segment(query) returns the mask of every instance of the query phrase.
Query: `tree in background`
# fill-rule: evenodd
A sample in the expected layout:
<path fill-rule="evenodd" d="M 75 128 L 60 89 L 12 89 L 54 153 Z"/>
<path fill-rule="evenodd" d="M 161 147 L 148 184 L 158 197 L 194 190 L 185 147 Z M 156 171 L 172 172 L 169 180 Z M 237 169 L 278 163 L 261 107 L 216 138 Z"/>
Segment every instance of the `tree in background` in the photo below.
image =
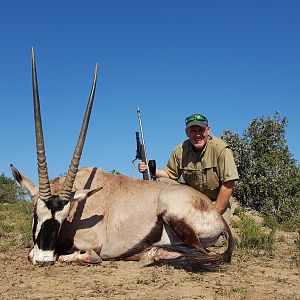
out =
<path fill-rule="evenodd" d="M 2 173 L 0 176 L 0 203 L 12 203 L 20 200 L 24 200 L 25 199 L 25 195 L 24 193 L 14 180 L 7 177 Z"/>
<path fill-rule="evenodd" d="M 114 169 L 112 170 L 108 173 L 115 175 L 120 175 L 122 174 L 118 171 Z"/>
<path fill-rule="evenodd" d="M 247 130 L 243 132 L 242 138 L 235 133 L 230 131 L 224 131 L 222 137 L 231 147 L 234 154 L 240 178 L 235 191 L 235 195 L 242 205 L 247 206 L 272 217 L 279 223 L 288 221 L 300 223 L 300 168 L 290 152 L 286 144 L 285 135 L 285 131 L 287 124 L 287 118 L 280 118 L 280 113 L 276 112 L 273 117 L 269 117 L 266 119 L 263 117 L 255 119 L 250 123 Z"/>

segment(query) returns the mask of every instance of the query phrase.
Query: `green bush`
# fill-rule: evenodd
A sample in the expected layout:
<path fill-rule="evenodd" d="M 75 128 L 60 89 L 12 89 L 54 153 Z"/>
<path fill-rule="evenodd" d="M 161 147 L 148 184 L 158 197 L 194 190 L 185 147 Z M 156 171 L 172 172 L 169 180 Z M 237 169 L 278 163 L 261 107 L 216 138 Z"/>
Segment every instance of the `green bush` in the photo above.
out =
<path fill-rule="evenodd" d="M 300 217 L 300 167 L 294 159 L 288 149 L 285 138 L 285 129 L 287 125 L 287 118 L 280 118 L 280 114 L 277 111 L 273 117 L 263 118 L 253 120 L 240 138 L 236 133 L 229 131 L 223 133 L 222 137 L 230 146 L 233 151 L 235 158 L 237 167 L 240 177 L 235 190 L 235 196 L 243 206 L 247 206 L 272 217 L 279 223 L 284 223 L 288 222 L 290 227 L 299 227 Z"/>
<path fill-rule="evenodd" d="M 25 194 L 14 180 L 7 177 L 2 173 L 0 176 L 0 203 L 12 203 L 16 202 L 20 200 L 24 200 L 25 198 Z"/>

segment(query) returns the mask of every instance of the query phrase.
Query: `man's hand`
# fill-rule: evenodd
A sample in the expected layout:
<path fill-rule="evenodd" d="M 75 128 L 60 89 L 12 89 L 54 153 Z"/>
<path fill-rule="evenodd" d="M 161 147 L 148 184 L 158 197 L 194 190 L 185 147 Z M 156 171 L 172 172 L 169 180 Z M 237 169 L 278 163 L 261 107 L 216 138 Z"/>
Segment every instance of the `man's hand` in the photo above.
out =
<path fill-rule="evenodd" d="M 147 169 L 147 164 L 141 161 L 140 161 L 138 165 L 138 169 L 140 173 L 142 173 L 146 171 Z"/>
<path fill-rule="evenodd" d="M 156 174 L 155 174 L 157 178 L 166 177 L 164 178 L 169 178 L 168 174 L 163 170 L 160 169 L 156 169 Z M 140 173 L 142 173 L 146 171 L 147 169 L 147 164 L 143 163 L 145 162 L 140 161 L 138 165 L 138 169 Z"/>

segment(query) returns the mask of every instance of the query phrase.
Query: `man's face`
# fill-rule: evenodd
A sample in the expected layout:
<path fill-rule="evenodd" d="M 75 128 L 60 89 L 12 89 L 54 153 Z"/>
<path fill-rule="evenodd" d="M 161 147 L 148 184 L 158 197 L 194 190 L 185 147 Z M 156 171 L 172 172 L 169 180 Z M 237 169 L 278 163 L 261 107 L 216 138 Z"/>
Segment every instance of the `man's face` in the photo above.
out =
<path fill-rule="evenodd" d="M 190 141 L 194 147 L 198 150 L 202 150 L 205 146 L 207 141 L 210 134 L 210 128 L 209 126 L 205 128 L 198 126 L 194 125 L 196 126 L 191 126 L 186 129 L 186 133 Z"/>

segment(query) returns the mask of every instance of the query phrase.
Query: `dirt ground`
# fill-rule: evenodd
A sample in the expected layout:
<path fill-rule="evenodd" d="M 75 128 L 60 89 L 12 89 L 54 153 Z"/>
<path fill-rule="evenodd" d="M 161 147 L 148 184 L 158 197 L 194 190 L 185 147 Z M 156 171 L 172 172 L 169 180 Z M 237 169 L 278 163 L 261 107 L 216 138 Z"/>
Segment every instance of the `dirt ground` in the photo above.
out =
<path fill-rule="evenodd" d="M 194 299 L 300 299 L 300 272 L 299 257 L 294 244 L 296 233 L 277 233 L 278 242 L 275 255 L 251 255 L 238 251 L 234 253 L 233 260 L 227 271 L 219 273 L 191 273 L 165 266 L 161 267 L 148 267 L 140 268 L 137 262 L 116 261 L 104 262 L 100 265 L 70 265 L 59 263 L 49 267 L 35 267 L 26 260 L 28 249 L 22 247 L 11 249 L 7 252 L 0 254 L 0 299 L 84 299 Z"/>

